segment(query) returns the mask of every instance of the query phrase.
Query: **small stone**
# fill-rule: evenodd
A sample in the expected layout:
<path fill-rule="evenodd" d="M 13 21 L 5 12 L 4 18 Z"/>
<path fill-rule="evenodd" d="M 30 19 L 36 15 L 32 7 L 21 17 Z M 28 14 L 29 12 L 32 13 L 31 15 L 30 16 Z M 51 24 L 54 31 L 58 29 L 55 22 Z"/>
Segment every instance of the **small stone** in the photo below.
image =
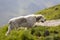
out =
<path fill-rule="evenodd" d="M 49 36 L 49 34 L 50 34 L 48 30 L 47 30 L 44 32 L 44 36 Z"/>
<path fill-rule="evenodd" d="M 58 32 L 56 31 L 53 32 L 56 34 L 58 34 Z"/>
<path fill-rule="evenodd" d="M 55 10 L 58 10 L 58 8 L 55 8 Z"/>

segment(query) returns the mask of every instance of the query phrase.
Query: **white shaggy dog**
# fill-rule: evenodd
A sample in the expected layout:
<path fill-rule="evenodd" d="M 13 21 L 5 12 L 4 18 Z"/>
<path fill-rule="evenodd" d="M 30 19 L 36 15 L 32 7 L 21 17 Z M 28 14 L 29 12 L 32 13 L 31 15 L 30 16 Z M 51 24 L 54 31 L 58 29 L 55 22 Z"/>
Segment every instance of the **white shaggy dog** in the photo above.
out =
<path fill-rule="evenodd" d="M 39 21 L 44 22 L 45 20 L 44 16 L 42 15 L 33 15 L 35 14 L 32 15 L 22 16 L 10 19 L 8 23 L 9 23 L 8 32 L 7 30 L 6 37 L 10 32 L 11 30 L 16 29 L 20 27 L 24 27 L 31 28 L 33 26 L 34 26 L 35 23 Z"/>

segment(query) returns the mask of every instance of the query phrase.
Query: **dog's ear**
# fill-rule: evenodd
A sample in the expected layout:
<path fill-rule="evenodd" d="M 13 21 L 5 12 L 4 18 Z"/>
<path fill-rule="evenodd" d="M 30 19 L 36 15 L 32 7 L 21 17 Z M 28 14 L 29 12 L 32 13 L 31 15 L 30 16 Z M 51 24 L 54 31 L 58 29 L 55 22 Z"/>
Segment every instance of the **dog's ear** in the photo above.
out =
<path fill-rule="evenodd" d="M 36 18 L 37 23 L 42 17 L 43 16 L 39 16 L 37 17 Z"/>

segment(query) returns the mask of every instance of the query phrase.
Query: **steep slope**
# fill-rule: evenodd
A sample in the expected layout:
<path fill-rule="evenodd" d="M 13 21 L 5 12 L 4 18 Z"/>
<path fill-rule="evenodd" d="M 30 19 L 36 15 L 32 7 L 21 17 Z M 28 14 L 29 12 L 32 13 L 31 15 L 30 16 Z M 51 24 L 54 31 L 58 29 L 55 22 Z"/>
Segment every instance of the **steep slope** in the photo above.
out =
<path fill-rule="evenodd" d="M 0 29 L 0 40 L 60 40 L 60 26 L 51 27 L 41 26 L 35 27 L 27 30 L 21 29 L 23 30 L 12 30 L 8 36 L 5 36 L 5 34 L 7 30 L 8 25 L 7 27 L 7 25 L 1 28 Z"/>
<path fill-rule="evenodd" d="M 60 19 L 60 5 L 58 5 L 48 8 L 45 9 L 40 11 L 36 12 L 36 14 L 43 14 L 48 20 L 55 19 Z"/>
<path fill-rule="evenodd" d="M 25 30 L 24 29 L 20 30 L 12 30 L 8 36 L 5 36 L 5 34 L 8 29 L 8 25 L 4 25 L 6 26 L 0 28 L 0 40 L 60 40 L 60 26 L 49 27 L 47 26 L 42 26 L 32 27 L 31 29 Z M 60 15 L 59 17 L 60 13 L 60 5 L 58 5 L 47 9 L 45 9 L 36 13 L 37 14 L 42 14 L 48 19 L 46 20 L 56 19 L 60 19 Z"/>

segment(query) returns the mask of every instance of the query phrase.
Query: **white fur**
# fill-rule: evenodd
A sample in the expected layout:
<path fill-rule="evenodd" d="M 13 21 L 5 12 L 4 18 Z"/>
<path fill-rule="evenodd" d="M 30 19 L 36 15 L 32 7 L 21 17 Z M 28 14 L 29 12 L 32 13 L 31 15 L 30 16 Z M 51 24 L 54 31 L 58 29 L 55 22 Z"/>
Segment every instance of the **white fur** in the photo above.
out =
<path fill-rule="evenodd" d="M 41 16 L 43 17 L 43 15 L 37 15 L 31 14 L 33 15 L 22 16 L 10 19 L 8 23 L 9 23 L 8 32 L 7 30 L 6 36 L 9 34 L 12 29 L 16 29 L 20 27 L 25 27 L 29 28 L 33 26 L 34 26 L 34 25 L 36 22 L 36 17 Z M 23 18 L 25 18 L 27 22 L 21 22 L 19 21 Z M 19 25 L 19 23 L 20 23 L 20 24 Z"/>

